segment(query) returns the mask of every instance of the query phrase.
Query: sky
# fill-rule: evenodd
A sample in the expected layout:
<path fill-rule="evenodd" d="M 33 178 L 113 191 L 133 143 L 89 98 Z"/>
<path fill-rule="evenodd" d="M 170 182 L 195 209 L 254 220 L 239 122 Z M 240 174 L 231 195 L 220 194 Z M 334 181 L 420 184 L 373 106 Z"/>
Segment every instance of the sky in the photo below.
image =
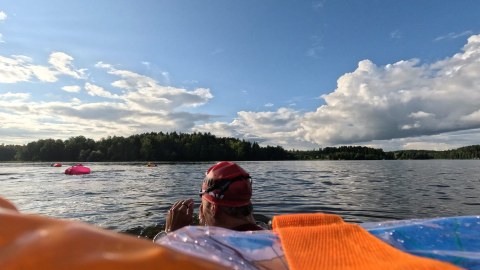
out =
<path fill-rule="evenodd" d="M 323 0 L 319 1 L 289 0 L 213 0 L 197 1 L 175 0 L 102 0 L 94 1 L 72 0 L 1 0 L 0 5 L 0 144 L 23 144 L 41 139 L 65 139 L 80 135 L 97 140 L 111 136 L 127 136 L 149 132 L 208 132 L 220 137 L 233 137 L 284 148 L 305 150 L 344 145 L 360 145 L 391 150 L 413 149 L 446 150 L 480 143 L 480 22 L 478 18 L 479 0 L 444 1 L 434 0 Z"/>

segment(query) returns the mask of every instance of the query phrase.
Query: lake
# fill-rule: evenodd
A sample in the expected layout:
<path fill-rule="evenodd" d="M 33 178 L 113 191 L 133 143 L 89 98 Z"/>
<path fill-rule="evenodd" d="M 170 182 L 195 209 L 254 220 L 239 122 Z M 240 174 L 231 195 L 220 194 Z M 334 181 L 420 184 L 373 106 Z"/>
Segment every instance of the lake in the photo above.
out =
<path fill-rule="evenodd" d="M 381 160 L 377 161 L 283 161 L 237 162 L 252 174 L 254 191 L 253 198 L 255 213 L 271 216 L 284 213 L 313 212 L 323 212 L 341 215 L 347 221 L 358 223 L 374 221 L 449 216 L 480 215 L 480 160 L 429 160 L 421 161 Z M 176 200 L 184 198 L 194 198 L 197 206 L 200 201 L 198 192 L 206 170 L 214 162 L 200 163 L 157 163 L 158 167 L 146 167 L 144 163 L 83 163 L 93 170 L 89 175 L 73 176 L 64 174 L 67 163 L 61 168 L 50 167 L 50 163 L 0 163 L 0 196 L 11 200 L 22 212 L 40 214 L 58 218 L 79 220 L 117 231 L 121 231 L 138 226 L 148 226 L 164 222 L 167 211 Z"/>

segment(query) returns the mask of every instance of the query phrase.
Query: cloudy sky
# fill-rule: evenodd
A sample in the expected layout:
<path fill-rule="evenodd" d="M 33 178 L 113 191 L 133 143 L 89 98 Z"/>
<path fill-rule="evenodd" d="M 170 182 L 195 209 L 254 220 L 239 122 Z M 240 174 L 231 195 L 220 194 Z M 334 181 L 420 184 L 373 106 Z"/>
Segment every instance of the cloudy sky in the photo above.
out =
<path fill-rule="evenodd" d="M 64 139 L 80 135 L 97 140 L 109 136 L 126 136 L 147 132 L 204 132 L 259 142 L 263 145 L 280 145 L 287 149 L 306 149 L 343 145 L 365 145 L 389 150 L 406 149 L 447 149 L 480 143 L 480 1 L 472 0 L 450 1 L 427 0 L 423 1 L 345 0 L 301 1 L 255 0 L 233 1 L 217 0 L 197 1 L 175 0 L 104 0 L 92 1 L 70 0 L 5 0 L 0 3 L 0 144 L 22 144 L 45 138 Z"/>

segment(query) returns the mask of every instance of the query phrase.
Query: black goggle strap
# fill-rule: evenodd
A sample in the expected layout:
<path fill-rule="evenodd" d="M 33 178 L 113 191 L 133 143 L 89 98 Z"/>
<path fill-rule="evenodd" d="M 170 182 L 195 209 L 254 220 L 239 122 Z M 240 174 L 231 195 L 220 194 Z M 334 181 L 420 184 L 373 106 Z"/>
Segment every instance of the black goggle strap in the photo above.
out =
<path fill-rule="evenodd" d="M 211 192 L 211 191 L 219 189 L 221 191 L 217 194 L 219 195 L 222 195 L 228 188 L 231 184 L 237 181 L 248 179 L 250 182 L 251 185 L 252 181 L 250 176 L 249 176 L 238 176 L 238 177 L 231 179 L 225 179 L 217 180 L 216 183 L 210 186 L 205 190 L 203 191 L 201 190 L 199 195 L 202 196 L 203 194 Z"/>

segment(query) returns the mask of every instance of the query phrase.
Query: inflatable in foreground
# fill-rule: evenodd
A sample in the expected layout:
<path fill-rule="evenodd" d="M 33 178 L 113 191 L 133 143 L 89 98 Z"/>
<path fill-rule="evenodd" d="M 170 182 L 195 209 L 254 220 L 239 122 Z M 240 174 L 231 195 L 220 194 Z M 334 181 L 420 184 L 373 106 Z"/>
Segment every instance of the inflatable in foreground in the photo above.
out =
<path fill-rule="evenodd" d="M 360 224 L 368 232 L 389 245 L 407 253 L 439 260 L 467 269 L 480 269 L 480 216 L 459 217 L 381 222 Z M 169 247 L 184 253 L 201 258 L 207 258 L 212 261 L 233 269 L 289 269 L 293 269 L 286 257 L 280 235 L 272 231 L 236 232 L 221 228 L 213 227 L 198 227 L 190 226 L 154 240 L 158 244 Z M 369 243 L 362 243 L 369 237 L 364 235 L 360 237 L 348 236 L 359 241 L 352 246 L 363 249 L 365 253 L 349 250 L 348 245 L 335 247 L 335 242 L 326 235 L 317 239 L 324 243 L 312 250 L 320 255 L 304 256 L 306 262 L 299 262 L 301 267 L 295 269 L 309 269 L 309 261 L 319 257 L 325 262 L 319 269 L 346 269 L 353 265 L 353 269 L 362 268 L 360 263 L 354 260 L 348 261 L 343 259 L 356 255 L 358 261 L 367 261 L 372 258 L 380 263 L 370 269 L 406 269 L 412 265 L 395 262 L 396 255 L 388 254 L 392 261 L 385 260 L 386 252 L 382 249 L 377 249 L 384 254 L 373 253 L 368 254 L 367 250 L 371 249 L 374 245 L 369 245 L 374 242 L 371 238 Z M 341 239 L 347 231 L 329 228 L 323 228 L 325 233 L 330 231 L 332 237 Z M 451 269 L 444 265 L 439 268 L 424 268 L 420 269 Z M 304 229 L 295 228 L 292 233 L 300 232 Z M 331 261 L 332 257 L 340 260 L 337 264 Z M 317 227 L 327 227 L 332 225 L 317 225 Z M 367 270 L 373 265 L 364 265 Z M 311 234 L 312 239 L 319 236 Z M 406 262 L 412 258 L 405 257 Z M 349 241 L 341 241 L 347 245 Z M 298 257 L 303 254 L 294 254 Z M 305 244 L 297 242 L 300 246 Z M 415 267 L 410 269 L 419 269 Z"/>
<path fill-rule="evenodd" d="M 105 230 L 84 223 L 54 219 L 43 216 L 20 214 L 13 204 L 0 198 L 0 270 L 29 269 L 47 269 L 54 270 L 59 269 L 79 270 L 83 269 L 94 270 L 159 269 L 225 269 L 220 265 L 187 255 L 142 239 Z"/>
<path fill-rule="evenodd" d="M 91 169 L 82 165 L 83 164 L 78 164 L 74 166 L 72 166 L 70 167 L 65 170 L 65 174 L 72 175 L 76 175 L 87 174 L 91 173 Z"/>
<path fill-rule="evenodd" d="M 362 224 L 362 226 L 375 236 L 394 247 L 412 254 L 440 260 L 452 263 L 467 269 L 480 269 L 480 216 L 466 216 L 462 217 L 449 217 L 429 219 L 405 220 Z"/>
<path fill-rule="evenodd" d="M 480 217 L 447 218 L 439 222 L 432 220 L 419 223 L 405 222 L 410 225 L 417 226 L 417 230 L 409 230 L 408 237 L 402 236 L 404 224 L 389 224 L 385 228 L 379 222 L 374 226 L 381 236 L 385 233 L 391 236 L 389 240 L 403 242 L 401 247 L 406 248 L 405 242 L 415 239 L 415 249 L 443 250 L 457 258 L 452 260 L 455 264 L 413 255 L 391 246 L 373 235 L 359 225 L 346 223 L 339 216 L 326 214 L 296 214 L 275 216 L 273 220 L 273 231 L 247 232 L 236 232 L 226 229 L 211 227 L 186 227 L 156 240 L 156 243 L 126 235 L 105 230 L 80 222 L 59 220 L 41 216 L 21 214 L 16 209 L 14 205 L 0 198 L 0 269 L 223 269 L 227 268 L 246 269 L 444 269 L 460 269 L 459 266 L 478 270 L 479 252 Z M 424 231 L 433 238 L 421 237 L 422 226 L 436 229 Z M 429 243 L 417 242 L 425 238 Z M 436 238 L 443 239 L 439 242 L 431 240 Z"/>

